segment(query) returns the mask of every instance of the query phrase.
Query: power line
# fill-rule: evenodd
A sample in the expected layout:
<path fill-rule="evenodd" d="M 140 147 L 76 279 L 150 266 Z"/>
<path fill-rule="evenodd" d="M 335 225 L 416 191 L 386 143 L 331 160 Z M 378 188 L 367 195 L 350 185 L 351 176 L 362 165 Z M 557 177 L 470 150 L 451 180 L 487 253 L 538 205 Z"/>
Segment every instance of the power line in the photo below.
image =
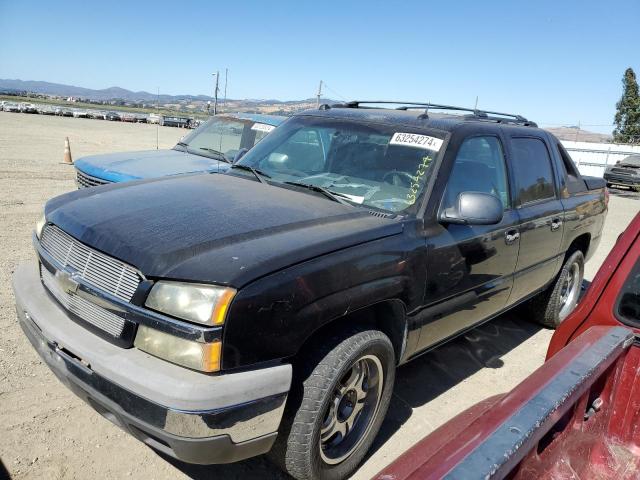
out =
<path fill-rule="evenodd" d="M 323 82 L 322 85 L 325 89 L 330 91 L 331 92 L 335 95 L 339 97 L 341 100 L 348 101 L 348 99 L 343 96 L 339 93 L 333 89 L 325 82 Z"/>

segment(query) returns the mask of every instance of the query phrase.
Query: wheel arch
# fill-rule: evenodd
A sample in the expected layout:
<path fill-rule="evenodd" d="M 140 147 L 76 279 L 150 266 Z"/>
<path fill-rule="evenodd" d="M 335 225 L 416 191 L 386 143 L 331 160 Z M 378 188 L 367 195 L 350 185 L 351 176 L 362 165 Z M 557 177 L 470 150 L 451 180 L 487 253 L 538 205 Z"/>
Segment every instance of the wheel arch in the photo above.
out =
<path fill-rule="evenodd" d="M 568 258 L 574 251 L 580 250 L 583 254 L 586 260 L 588 255 L 591 242 L 591 233 L 587 232 L 580 235 L 573 239 L 568 248 L 566 254 L 565 258 Z"/>
<path fill-rule="evenodd" d="M 324 323 L 306 337 L 299 347 L 294 357 L 302 355 L 308 351 L 307 347 L 313 343 L 322 342 L 333 336 L 336 332 L 344 329 L 358 327 L 378 329 L 389 338 L 393 346 L 397 365 L 398 364 L 406 347 L 408 328 L 405 303 L 399 299 L 386 299 L 354 310 Z"/>

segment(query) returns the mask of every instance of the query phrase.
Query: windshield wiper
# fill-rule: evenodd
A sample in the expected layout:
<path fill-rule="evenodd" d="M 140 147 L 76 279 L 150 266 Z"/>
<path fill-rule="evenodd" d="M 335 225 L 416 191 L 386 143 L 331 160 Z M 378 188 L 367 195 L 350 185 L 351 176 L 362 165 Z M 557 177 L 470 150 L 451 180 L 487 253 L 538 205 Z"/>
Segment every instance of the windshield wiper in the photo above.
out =
<path fill-rule="evenodd" d="M 285 181 L 284 184 L 292 185 L 301 187 L 309 189 L 309 190 L 321 193 L 331 200 L 340 203 L 344 205 L 353 205 L 343 198 L 349 198 L 348 196 L 341 194 L 337 192 L 332 192 L 323 187 L 315 185 L 302 182 L 289 181 Z"/>
<path fill-rule="evenodd" d="M 238 169 L 248 171 L 254 174 L 255 177 L 262 183 L 267 183 L 264 178 L 271 178 L 271 176 L 265 173 L 260 170 L 254 168 L 247 165 L 238 164 L 235 164 L 231 165 L 232 170 L 233 169 Z"/>
<path fill-rule="evenodd" d="M 232 163 L 230 159 L 228 159 L 224 153 L 214 149 L 206 147 L 200 147 L 199 146 L 200 150 L 204 150 L 208 152 L 212 153 L 218 157 L 221 160 L 227 163 Z"/>

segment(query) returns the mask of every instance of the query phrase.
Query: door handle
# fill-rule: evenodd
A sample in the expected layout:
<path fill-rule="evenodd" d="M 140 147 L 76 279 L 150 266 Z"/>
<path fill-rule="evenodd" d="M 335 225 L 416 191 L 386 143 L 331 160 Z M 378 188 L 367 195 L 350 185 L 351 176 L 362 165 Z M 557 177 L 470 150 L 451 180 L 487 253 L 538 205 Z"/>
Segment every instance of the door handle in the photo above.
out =
<path fill-rule="evenodd" d="M 519 231 L 515 230 L 510 230 L 505 232 L 505 243 L 508 245 L 515 243 L 520 237 Z"/>
<path fill-rule="evenodd" d="M 562 224 L 562 220 L 558 218 L 556 218 L 551 221 L 551 230 L 554 231 L 558 230 Z"/>

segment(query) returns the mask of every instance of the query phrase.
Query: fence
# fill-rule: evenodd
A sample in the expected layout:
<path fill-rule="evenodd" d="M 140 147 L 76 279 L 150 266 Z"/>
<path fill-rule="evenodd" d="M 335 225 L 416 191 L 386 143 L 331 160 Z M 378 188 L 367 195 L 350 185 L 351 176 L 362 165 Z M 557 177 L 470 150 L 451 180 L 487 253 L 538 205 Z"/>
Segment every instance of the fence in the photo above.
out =
<path fill-rule="evenodd" d="M 640 154 L 640 144 L 635 146 L 623 144 L 603 143 L 581 142 L 563 140 L 562 143 L 576 164 L 581 174 L 585 175 L 602 177 L 604 173 L 606 166 L 614 164 L 618 161 L 632 154 Z"/>

